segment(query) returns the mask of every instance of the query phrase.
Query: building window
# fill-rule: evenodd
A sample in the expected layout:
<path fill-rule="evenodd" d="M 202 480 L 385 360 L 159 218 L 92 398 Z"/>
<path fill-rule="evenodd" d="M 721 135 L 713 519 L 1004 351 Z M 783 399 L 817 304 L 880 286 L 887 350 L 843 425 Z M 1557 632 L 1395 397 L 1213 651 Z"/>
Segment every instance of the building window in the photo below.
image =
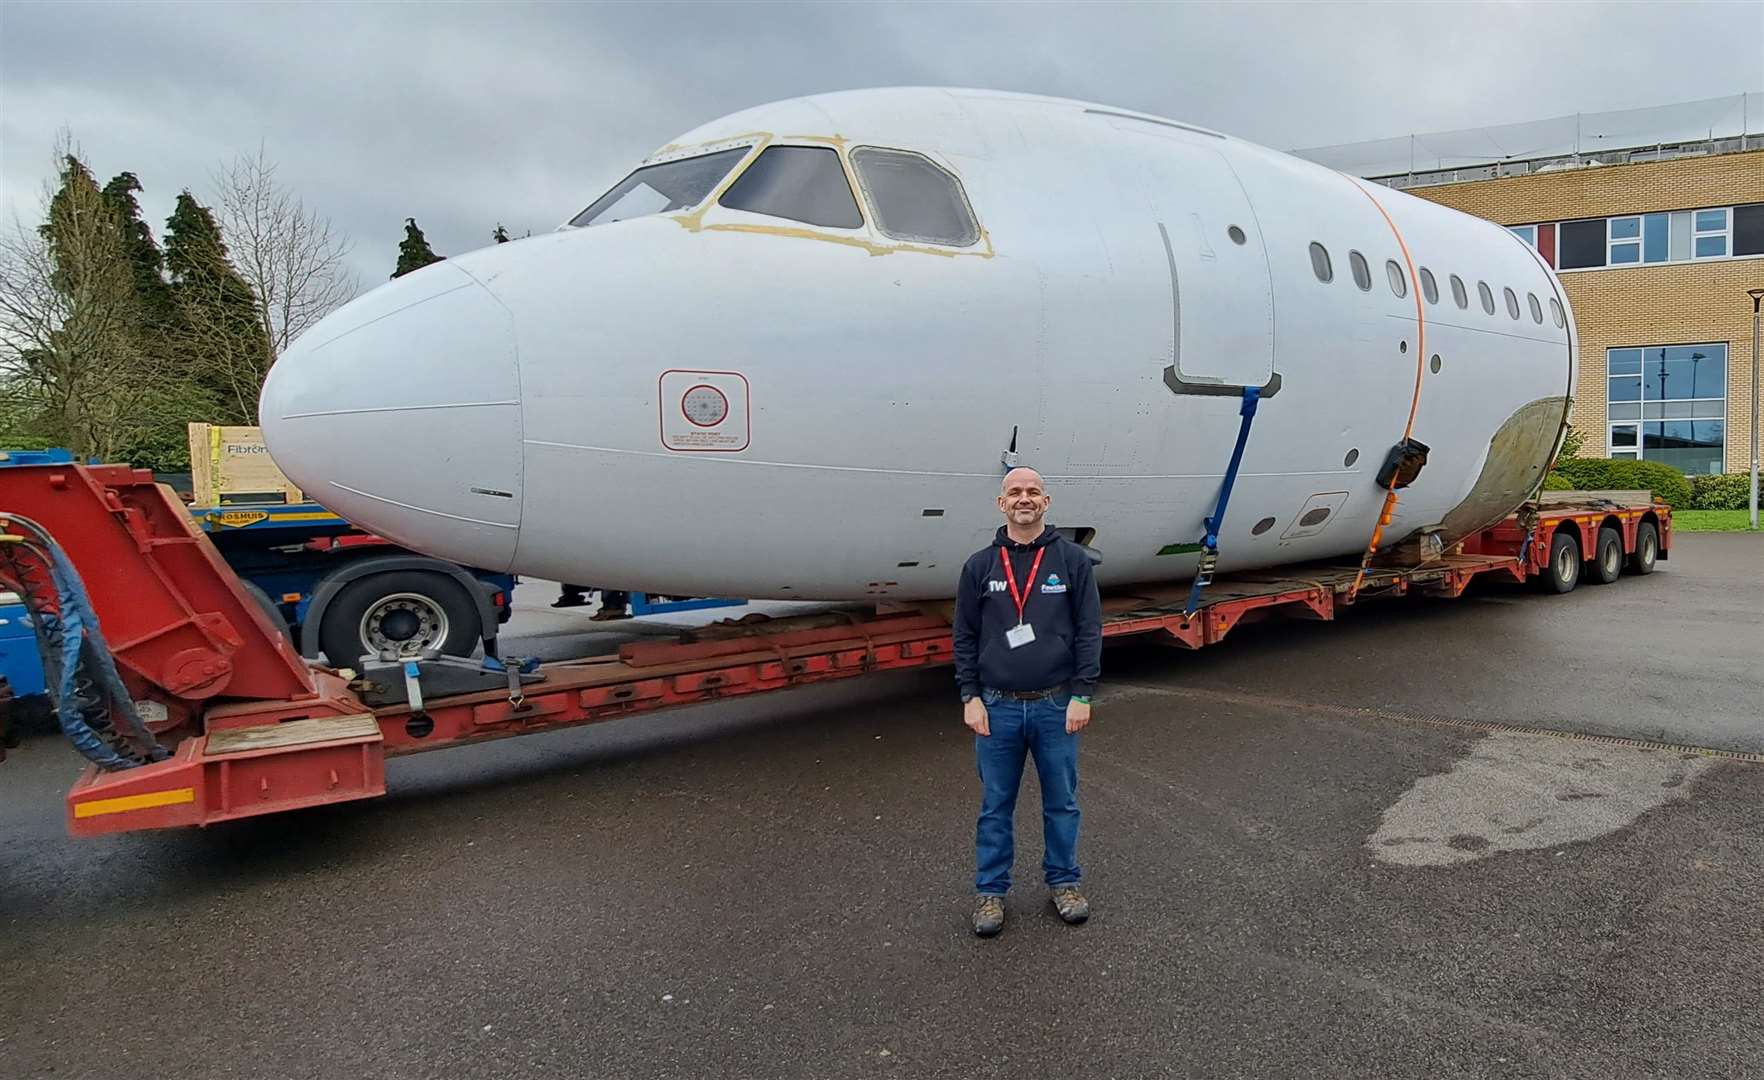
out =
<path fill-rule="evenodd" d="M 1405 297 L 1407 290 L 1407 281 L 1402 268 L 1393 260 L 1387 260 L 1386 267 L 1388 281 L 1393 294 L 1400 298 Z"/>
<path fill-rule="evenodd" d="M 1508 230 L 1520 238 L 1529 246 L 1536 247 L 1537 241 L 1537 227 L 1534 225 L 1510 226 Z"/>
<path fill-rule="evenodd" d="M 1320 243 L 1312 242 L 1309 246 L 1309 253 L 1314 273 L 1319 281 L 1323 283 L 1328 283 L 1332 281 L 1333 274 L 1331 261 L 1328 252 Z"/>
<path fill-rule="evenodd" d="M 1466 286 L 1461 278 L 1453 273 L 1450 277 L 1450 285 L 1454 301 L 1460 309 L 1468 309 L 1468 298 Z"/>
<path fill-rule="evenodd" d="M 1419 272 L 1424 296 L 1429 304 L 1434 304 L 1438 303 L 1439 295 L 1436 280 L 1428 268 L 1422 267 Z"/>
<path fill-rule="evenodd" d="M 1709 209 L 1694 212 L 1694 240 L 1692 252 L 1694 258 L 1724 257 L 1728 254 L 1729 238 L 1729 212 L 1727 208 Z"/>
<path fill-rule="evenodd" d="M 1764 203 L 1733 207 L 1732 222 L 1732 253 L 1736 256 L 1764 254 Z"/>
<path fill-rule="evenodd" d="M 1690 474 L 1720 473 L 1723 469 L 1725 438 L 1727 343 L 1607 349 L 1607 394 L 1608 452 L 1611 457 L 1660 461 Z"/>
<path fill-rule="evenodd" d="M 1643 262 L 1656 263 L 1667 261 L 1669 253 L 1669 215 L 1662 213 L 1644 215 L 1643 220 Z"/>
<path fill-rule="evenodd" d="M 1559 249 L 1558 268 L 1571 269 L 1596 267 L 1605 265 L 1608 241 L 1606 226 L 1603 219 L 1562 222 L 1559 228 Z"/>
<path fill-rule="evenodd" d="M 1641 262 L 1641 220 L 1639 216 L 1607 218 L 1609 233 L 1609 265 L 1635 264 Z"/>
<path fill-rule="evenodd" d="M 1357 287 L 1363 291 L 1369 291 L 1371 287 L 1371 278 L 1367 261 L 1358 251 L 1350 251 L 1350 263 L 1353 279 Z"/>

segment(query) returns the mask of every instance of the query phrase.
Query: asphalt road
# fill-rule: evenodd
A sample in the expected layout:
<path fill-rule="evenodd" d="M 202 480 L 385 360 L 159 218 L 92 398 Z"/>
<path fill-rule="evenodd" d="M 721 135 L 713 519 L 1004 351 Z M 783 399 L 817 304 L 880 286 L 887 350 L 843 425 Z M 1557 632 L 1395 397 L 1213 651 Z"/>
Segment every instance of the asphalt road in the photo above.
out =
<path fill-rule="evenodd" d="M 1247 628 L 1223 647 L 1192 655 L 1138 645 L 1109 651 L 1107 687 L 1082 753 L 1083 861 L 1096 915 L 1081 929 L 1059 924 L 1038 884 L 1038 815 L 1020 815 L 1018 877 L 1003 938 L 979 942 L 967 932 L 976 780 L 946 671 L 898 675 L 394 761 L 387 798 L 215 829 L 73 841 L 64 837 L 58 800 L 76 769 L 71 750 L 32 739 L 0 771 L 0 1077 L 1259 1077 L 1764 1077 L 1764 764 L 1551 736 L 1483 732 L 1454 721 L 1524 725 L 1764 751 L 1764 541 L 1741 535 L 1686 536 L 1658 574 L 1555 598 L 1489 590 L 1455 602 L 1396 602 L 1330 626 L 1298 623 Z M 526 614 L 542 639 L 582 632 L 569 613 Z"/>

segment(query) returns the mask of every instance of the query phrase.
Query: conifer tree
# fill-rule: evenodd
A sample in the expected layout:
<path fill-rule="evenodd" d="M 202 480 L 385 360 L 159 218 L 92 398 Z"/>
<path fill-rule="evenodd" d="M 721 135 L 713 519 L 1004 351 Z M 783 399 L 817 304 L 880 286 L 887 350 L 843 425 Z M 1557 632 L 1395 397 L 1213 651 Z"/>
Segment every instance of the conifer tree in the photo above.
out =
<path fill-rule="evenodd" d="M 149 227 L 141 218 L 140 208 L 134 193 L 144 189 L 133 172 L 118 173 L 104 188 L 102 194 L 117 213 L 122 232 L 121 240 L 125 255 L 130 263 L 136 291 L 136 299 L 147 336 L 168 333 L 175 318 L 175 308 L 170 287 L 164 276 L 164 258 Z M 157 343 L 144 339 L 143 346 L 151 352 Z"/>
<path fill-rule="evenodd" d="M 391 278 L 395 279 L 434 262 L 443 261 L 444 257 L 436 254 L 430 247 L 422 231 L 417 225 L 414 218 L 407 218 L 405 229 L 406 235 L 404 240 L 400 243 L 398 260 Z"/>
<path fill-rule="evenodd" d="M 273 357 L 254 293 L 229 260 L 226 245 L 213 215 L 186 190 L 180 194 L 166 228 L 165 257 L 179 318 L 184 355 L 198 382 L 218 399 L 220 406 L 215 423 L 255 424 L 257 400 Z"/>
<path fill-rule="evenodd" d="M 493 231 L 492 238 L 495 243 L 500 244 L 510 242 L 511 238 L 502 224 L 498 223 Z"/>

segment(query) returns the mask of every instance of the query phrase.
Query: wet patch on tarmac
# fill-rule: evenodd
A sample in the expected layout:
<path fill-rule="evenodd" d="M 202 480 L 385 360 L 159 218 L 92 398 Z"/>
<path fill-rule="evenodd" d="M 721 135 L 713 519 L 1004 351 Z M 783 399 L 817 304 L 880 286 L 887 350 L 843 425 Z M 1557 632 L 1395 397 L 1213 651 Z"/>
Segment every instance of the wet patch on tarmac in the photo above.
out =
<path fill-rule="evenodd" d="M 1407 866 L 1441 866 L 1489 858 L 1504 852 L 1550 848 L 1587 841 L 1623 829 L 1654 808 L 1688 797 L 1690 782 L 1716 762 L 1708 756 L 1497 732 L 1477 741 L 1449 771 L 1420 778 L 1388 808 L 1366 846 L 1381 863 Z"/>

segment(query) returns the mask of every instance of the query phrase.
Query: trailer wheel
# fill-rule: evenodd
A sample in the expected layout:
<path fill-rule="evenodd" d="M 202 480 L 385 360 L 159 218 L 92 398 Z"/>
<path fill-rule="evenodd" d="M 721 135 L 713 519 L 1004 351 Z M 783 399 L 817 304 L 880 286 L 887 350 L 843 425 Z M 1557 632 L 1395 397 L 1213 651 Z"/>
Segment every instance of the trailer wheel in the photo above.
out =
<path fill-rule="evenodd" d="M 1609 527 L 1602 527 L 1598 532 L 1594 559 L 1592 563 L 1592 582 L 1600 584 L 1608 584 L 1616 581 L 1621 575 L 1624 557 L 1621 536 L 1618 531 Z"/>
<path fill-rule="evenodd" d="M 276 630 L 286 639 L 293 643 L 293 637 L 288 622 L 281 609 L 263 589 L 250 581 L 239 582 L 264 613 Z"/>
<path fill-rule="evenodd" d="M 458 584 L 440 573 L 404 570 L 370 575 L 344 586 L 327 608 L 320 627 L 319 644 L 332 667 L 357 667 L 363 655 L 376 655 L 386 648 L 413 655 L 426 649 L 436 649 L 446 655 L 469 656 L 483 636 L 476 605 Z"/>
<path fill-rule="evenodd" d="M 1555 535 L 1551 541 L 1549 563 L 1538 579 L 1540 589 L 1560 594 L 1571 592 L 1579 582 L 1582 566 L 1579 543 L 1571 533 L 1563 532 Z"/>
<path fill-rule="evenodd" d="M 1637 575 L 1647 575 L 1655 571 L 1659 550 L 1657 527 L 1653 523 L 1644 521 L 1638 526 L 1635 550 L 1629 556 L 1629 571 Z"/>

